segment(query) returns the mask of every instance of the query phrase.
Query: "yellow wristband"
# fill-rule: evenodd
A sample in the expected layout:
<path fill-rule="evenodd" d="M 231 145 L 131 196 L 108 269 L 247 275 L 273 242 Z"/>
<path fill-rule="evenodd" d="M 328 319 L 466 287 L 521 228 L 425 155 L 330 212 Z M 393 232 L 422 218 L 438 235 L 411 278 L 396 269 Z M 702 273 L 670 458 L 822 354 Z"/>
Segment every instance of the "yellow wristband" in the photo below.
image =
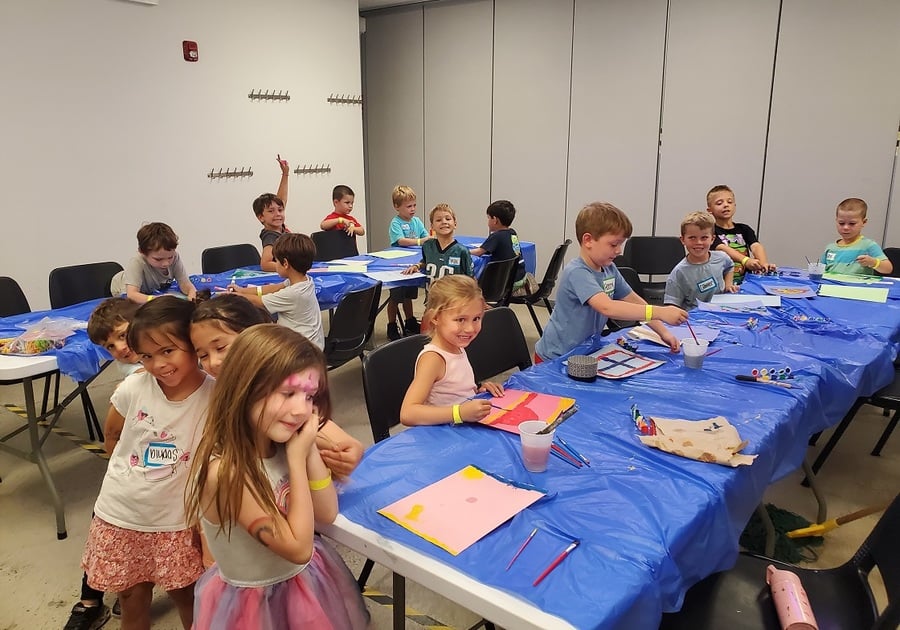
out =
<path fill-rule="evenodd" d="M 421 242 L 422 240 L 421 238 L 417 238 L 417 242 L 416 240 L 417 246 L 421 246 Z"/>
<path fill-rule="evenodd" d="M 148 295 L 147 298 L 147 302 L 151 301 L 156 296 L 150 295 Z"/>
<path fill-rule="evenodd" d="M 263 295 L 262 286 L 257 286 L 256 288 L 257 296 L 260 297 Z"/>
<path fill-rule="evenodd" d="M 645 306 L 645 321 L 651 321 L 653 317 L 653 306 L 649 304 Z"/>
<path fill-rule="evenodd" d="M 877 259 L 876 260 L 876 261 L 872 268 L 873 270 L 877 270 L 877 269 L 882 261 Z"/>
<path fill-rule="evenodd" d="M 745 256 L 741 261 L 740 265 L 746 265 L 746 263 L 750 260 L 749 256 Z"/>
<path fill-rule="evenodd" d="M 322 479 L 316 480 L 310 480 L 308 483 L 310 490 L 315 491 L 323 490 L 324 489 L 331 485 L 332 481 L 331 472 L 329 471 L 327 477 Z"/>
<path fill-rule="evenodd" d="M 452 406 L 452 414 L 453 424 L 461 424 L 463 421 L 461 417 L 460 410 L 460 404 L 456 404 Z"/>

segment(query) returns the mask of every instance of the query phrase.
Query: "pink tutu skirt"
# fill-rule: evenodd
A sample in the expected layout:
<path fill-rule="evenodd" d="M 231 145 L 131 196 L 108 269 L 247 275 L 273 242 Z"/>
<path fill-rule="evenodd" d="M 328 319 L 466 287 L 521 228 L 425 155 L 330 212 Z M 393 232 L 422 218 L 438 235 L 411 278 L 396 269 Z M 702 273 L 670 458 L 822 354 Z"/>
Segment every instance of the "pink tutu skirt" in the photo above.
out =
<path fill-rule="evenodd" d="M 358 630 L 368 627 L 369 615 L 355 580 L 339 555 L 317 535 L 314 542 L 314 554 L 308 566 L 299 574 L 285 581 L 264 587 L 238 587 L 225 583 L 215 564 L 201 576 L 195 587 L 194 630 L 218 630 L 224 628 L 231 630 Z"/>

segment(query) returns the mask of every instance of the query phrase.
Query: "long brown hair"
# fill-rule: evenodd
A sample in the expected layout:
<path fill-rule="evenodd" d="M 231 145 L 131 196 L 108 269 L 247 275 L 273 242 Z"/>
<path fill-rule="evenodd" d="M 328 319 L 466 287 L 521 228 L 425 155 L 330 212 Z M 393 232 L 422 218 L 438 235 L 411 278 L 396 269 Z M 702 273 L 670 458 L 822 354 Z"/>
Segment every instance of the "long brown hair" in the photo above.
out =
<path fill-rule="evenodd" d="M 186 491 L 186 509 L 189 524 L 194 524 L 210 505 L 202 503 L 203 490 L 208 480 L 211 461 L 218 460 L 217 483 L 218 491 L 212 499 L 221 529 L 228 534 L 240 511 L 245 486 L 261 507 L 274 519 L 278 512 L 274 493 L 257 450 L 255 429 L 251 419 L 252 407 L 277 389 L 290 375 L 312 368 L 319 369 L 319 388 L 313 399 L 321 418 L 330 418 L 331 409 L 325 360 L 322 351 L 301 334 L 277 324 L 259 324 L 246 329 L 235 338 L 225 358 L 213 392 L 204 432 L 192 463 L 191 482 Z"/>

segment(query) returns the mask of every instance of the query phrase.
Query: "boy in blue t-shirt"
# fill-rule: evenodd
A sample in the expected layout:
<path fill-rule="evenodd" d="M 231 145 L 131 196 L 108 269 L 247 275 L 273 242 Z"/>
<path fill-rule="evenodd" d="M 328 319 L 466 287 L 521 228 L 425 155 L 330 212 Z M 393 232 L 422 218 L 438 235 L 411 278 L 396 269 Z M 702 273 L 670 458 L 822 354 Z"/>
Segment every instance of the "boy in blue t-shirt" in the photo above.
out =
<path fill-rule="evenodd" d="M 392 247 L 421 247 L 430 237 L 421 220 L 414 216 L 417 206 L 415 190 L 407 186 L 397 185 L 392 192 L 392 202 L 397 215 L 392 220 L 389 227 L 389 241 Z M 418 334 L 421 326 L 414 316 L 412 301 L 418 297 L 417 287 L 398 287 L 390 290 L 390 297 L 387 308 L 388 323 L 387 334 L 390 340 L 397 340 L 403 335 L 396 323 L 399 310 L 398 303 L 402 303 L 405 320 L 403 332 L 407 334 Z"/>
<path fill-rule="evenodd" d="M 512 202 L 505 200 L 498 200 L 491 203 L 486 209 L 488 227 L 491 235 L 478 247 L 470 250 L 471 255 L 478 256 L 486 254 L 490 255 L 492 261 L 508 260 L 514 257 L 518 260 L 514 274 L 513 290 L 518 289 L 524 284 L 526 271 L 516 230 L 510 227 L 516 215 L 516 210 Z"/>
<path fill-rule="evenodd" d="M 644 320 L 669 345 L 672 352 L 679 352 L 680 342 L 656 319 L 675 326 L 687 321 L 687 312 L 675 306 L 651 306 L 635 293 L 619 273 L 613 261 L 621 253 L 625 241 L 632 233 L 632 224 L 623 212 L 609 203 L 595 202 L 586 206 L 579 212 L 575 225 L 576 236 L 580 245 L 580 255 L 568 263 L 562 272 L 557 294 L 555 307 L 541 337 L 536 344 L 535 362 L 555 359 L 568 353 L 592 335 L 601 331 L 609 318 L 625 320 Z"/>
<path fill-rule="evenodd" d="M 893 270 L 891 263 L 878 244 L 860 233 L 867 222 L 867 205 L 864 200 L 856 198 L 847 198 L 837 206 L 836 215 L 837 230 L 841 238 L 834 242 L 829 243 L 819 261 L 826 264 L 826 272 L 862 275 L 890 275 Z"/>
<path fill-rule="evenodd" d="M 731 258 L 722 251 L 710 251 L 710 247 L 715 241 L 713 234 L 715 222 L 711 214 L 707 210 L 689 213 L 681 223 L 681 241 L 687 252 L 686 257 L 676 265 L 667 278 L 664 302 L 688 310 L 696 308 L 698 302 L 709 302 L 715 294 L 726 292 L 735 293 L 740 289 L 733 283 L 734 265 Z"/>

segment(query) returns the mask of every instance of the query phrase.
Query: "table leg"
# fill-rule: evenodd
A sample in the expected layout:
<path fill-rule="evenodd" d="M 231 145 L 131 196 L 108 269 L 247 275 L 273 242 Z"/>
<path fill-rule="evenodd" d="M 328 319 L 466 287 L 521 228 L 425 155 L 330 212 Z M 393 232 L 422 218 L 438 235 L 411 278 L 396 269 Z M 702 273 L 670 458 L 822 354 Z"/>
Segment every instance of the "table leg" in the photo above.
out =
<path fill-rule="evenodd" d="M 33 459 L 39 468 L 45 483 L 50 493 L 56 514 L 57 528 L 57 538 L 61 540 L 67 538 L 64 507 L 60 496 L 57 490 L 42 450 L 42 441 L 38 433 L 37 416 L 34 397 L 32 378 L 25 378 L 23 382 L 30 440 Z"/>
<path fill-rule="evenodd" d="M 760 517 L 766 532 L 764 555 L 769 558 L 772 558 L 774 554 L 776 534 L 775 528 L 766 508 L 765 503 L 760 503 L 757 508 L 757 513 Z"/>
<path fill-rule="evenodd" d="M 818 484 L 816 476 L 805 456 L 801 466 L 806 474 L 806 479 L 816 499 L 818 507 L 816 523 L 824 523 L 827 519 L 827 505 L 825 497 Z"/>
<path fill-rule="evenodd" d="M 405 626 L 405 577 L 393 571 L 392 575 L 393 581 L 393 626 L 394 630 L 404 630 Z"/>

